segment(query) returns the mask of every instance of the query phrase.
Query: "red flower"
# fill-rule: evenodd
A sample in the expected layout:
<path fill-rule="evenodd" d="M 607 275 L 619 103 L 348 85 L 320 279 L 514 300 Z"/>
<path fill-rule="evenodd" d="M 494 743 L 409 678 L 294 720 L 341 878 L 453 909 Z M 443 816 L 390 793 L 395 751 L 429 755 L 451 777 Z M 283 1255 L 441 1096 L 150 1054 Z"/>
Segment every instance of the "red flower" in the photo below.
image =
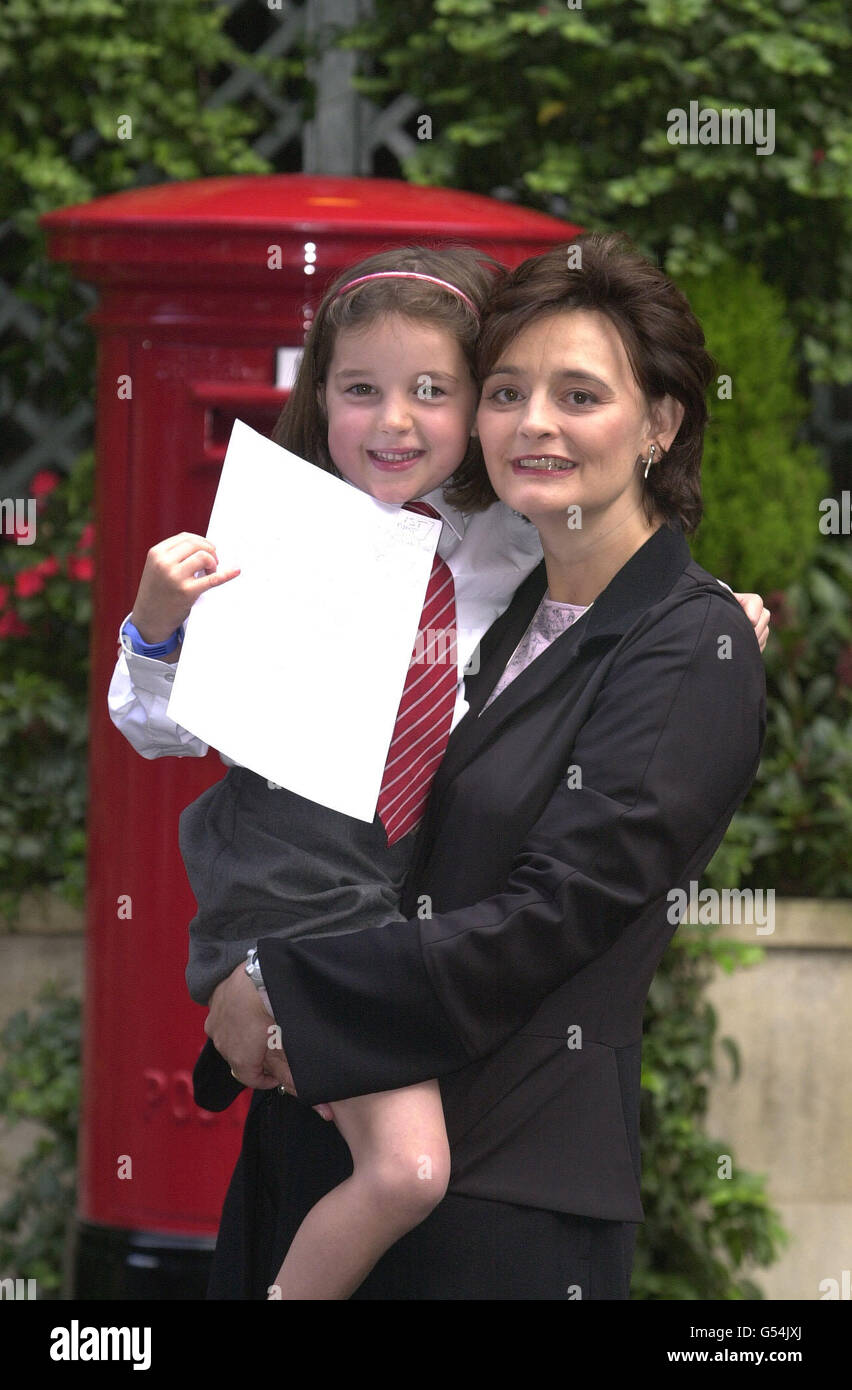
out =
<path fill-rule="evenodd" d="M 76 581 L 87 582 L 93 580 L 94 566 L 90 556 L 68 556 L 67 561 L 67 566 L 69 577 Z"/>
<path fill-rule="evenodd" d="M 35 498 L 47 497 L 61 481 L 60 475 L 50 470 L 42 470 L 35 475 L 30 482 L 29 493 Z"/>
<path fill-rule="evenodd" d="M 0 639 L 19 636 L 23 637 L 29 635 L 30 630 L 28 626 L 22 622 L 16 613 L 10 611 L 0 615 Z"/>
<path fill-rule="evenodd" d="M 95 531 L 93 523 L 88 522 L 83 529 L 75 547 L 75 553 L 79 553 L 85 551 L 89 551 L 93 545 Z"/>
<path fill-rule="evenodd" d="M 27 598 L 40 593 L 45 587 L 44 577 L 40 571 L 40 565 L 30 569 L 21 571 L 15 576 L 15 593 L 18 597 Z"/>
<path fill-rule="evenodd" d="M 59 572 L 59 561 L 53 556 L 49 556 L 29 569 L 19 572 L 15 579 L 15 592 L 20 597 L 30 597 L 42 591 L 44 587 L 44 580 L 55 575 Z"/>
<path fill-rule="evenodd" d="M 820 164 L 825 158 L 825 153 L 824 149 L 818 148 L 813 151 L 812 158 L 814 164 Z"/>

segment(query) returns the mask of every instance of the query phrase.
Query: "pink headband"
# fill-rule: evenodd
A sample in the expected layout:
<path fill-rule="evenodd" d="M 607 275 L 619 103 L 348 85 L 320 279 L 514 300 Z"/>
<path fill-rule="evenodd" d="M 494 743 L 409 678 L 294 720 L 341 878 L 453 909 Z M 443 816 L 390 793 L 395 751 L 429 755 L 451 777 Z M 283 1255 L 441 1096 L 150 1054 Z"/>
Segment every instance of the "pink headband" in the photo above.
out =
<path fill-rule="evenodd" d="M 359 277 L 345 284 L 337 293 L 335 298 L 339 297 L 349 290 L 365 282 L 381 278 L 406 278 L 429 282 L 444 288 L 458 297 L 468 306 L 478 319 L 479 312 L 470 298 L 455 286 L 450 283 L 431 275 L 417 272 L 403 271 L 382 271 Z"/>

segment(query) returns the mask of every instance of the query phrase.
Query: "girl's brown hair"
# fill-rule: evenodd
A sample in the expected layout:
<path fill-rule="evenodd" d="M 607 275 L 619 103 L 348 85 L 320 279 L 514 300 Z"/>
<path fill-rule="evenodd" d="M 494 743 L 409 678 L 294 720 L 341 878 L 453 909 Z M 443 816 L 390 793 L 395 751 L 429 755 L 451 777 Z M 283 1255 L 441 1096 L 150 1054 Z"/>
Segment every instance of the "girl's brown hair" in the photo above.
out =
<path fill-rule="evenodd" d="M 271 435 L 277 443 L 327 471 L 338 473 L 328 451 L 327 420 L 319 402 L 319 386 L 324 385 L 338 330 L 364 328 L 390 313 L 448 330 L 459 343 L 473 376 L 480 318 L 458 294 L 429 282 L 404 278 L 385 278 L 358 285 L 338 298 L 340 289 L 354 279 L 381 271 L 406 271 L 434 276 L 457 288 L 480 310 L 504 269 L 490 257 L 469 247 L 441 249 L 413 247 L 376 254 L 347 269 L 328 287 L 306 338 L 304 353 L 293 389 Z M 443 491 L 448 502 L 460 506 L 469 495 L 478 496 L 484 478 L 489 496 L 479 505 L 488 506 L 493 499 L 477 438 L 471 438 L 466 454 Z"/>
<path fill-rule="evenodd" d="M 507 347 L 522 330 L 542 317 L 577 309 L 594 310 L 606 315 L 619 333 L 637 383 L 649 404 L 671 395 L 684 406 L 683 420 L 668 452 L 654 462 L 643 485 L 643 504 L 649 521 L 658 517 L 688 533 L 696 528 L 703 514 L 699 475 L 707 417 L 706 392 L 716 367 L 705 347 L 703 331 L 681 291 L 620 233 L 589 233 L 577 237 L 574 242 L 523 262 L 497 285 L 484 313 L 476 361 L 476 375 L 480 383 L 491 373 Z M 470 489 L 467 500 L 487 505 L 495 496 L 488 483 L 489 499 L 483 489 Z"/>

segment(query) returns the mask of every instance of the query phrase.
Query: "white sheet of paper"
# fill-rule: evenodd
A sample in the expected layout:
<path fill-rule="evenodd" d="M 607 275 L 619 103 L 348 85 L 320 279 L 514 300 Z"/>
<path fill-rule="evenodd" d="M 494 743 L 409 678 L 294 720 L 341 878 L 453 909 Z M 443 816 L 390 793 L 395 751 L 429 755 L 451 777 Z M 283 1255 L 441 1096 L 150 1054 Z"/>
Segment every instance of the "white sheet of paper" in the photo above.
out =
<path fill-rule="evenodd" d="M 241 567 L 241 575 L 199 597 L 192 609 L 168 707 L 169 716 L 212 747 L 264 777 L 318 803 L 367 822 L 374 819 L 381 781 L 441 528 L 440 521 L 384 504 L 283 449 L 237 420 L 233 428 L 208 529 L 221 568 Z"/>

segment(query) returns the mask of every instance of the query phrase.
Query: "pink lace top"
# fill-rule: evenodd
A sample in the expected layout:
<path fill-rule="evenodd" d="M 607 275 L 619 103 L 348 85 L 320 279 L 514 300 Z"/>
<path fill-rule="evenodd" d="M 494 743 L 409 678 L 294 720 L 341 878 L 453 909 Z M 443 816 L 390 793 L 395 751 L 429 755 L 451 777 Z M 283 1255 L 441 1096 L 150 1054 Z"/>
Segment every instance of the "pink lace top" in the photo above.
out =
<path fill-rule="evenodd" d="M 498 695 L 558 637 L 587 611 L 587 607 L 553 601 L 546 592 L 525 633 L 518 644 L 503 673 L 480 713 L 484 712 Z"/>

